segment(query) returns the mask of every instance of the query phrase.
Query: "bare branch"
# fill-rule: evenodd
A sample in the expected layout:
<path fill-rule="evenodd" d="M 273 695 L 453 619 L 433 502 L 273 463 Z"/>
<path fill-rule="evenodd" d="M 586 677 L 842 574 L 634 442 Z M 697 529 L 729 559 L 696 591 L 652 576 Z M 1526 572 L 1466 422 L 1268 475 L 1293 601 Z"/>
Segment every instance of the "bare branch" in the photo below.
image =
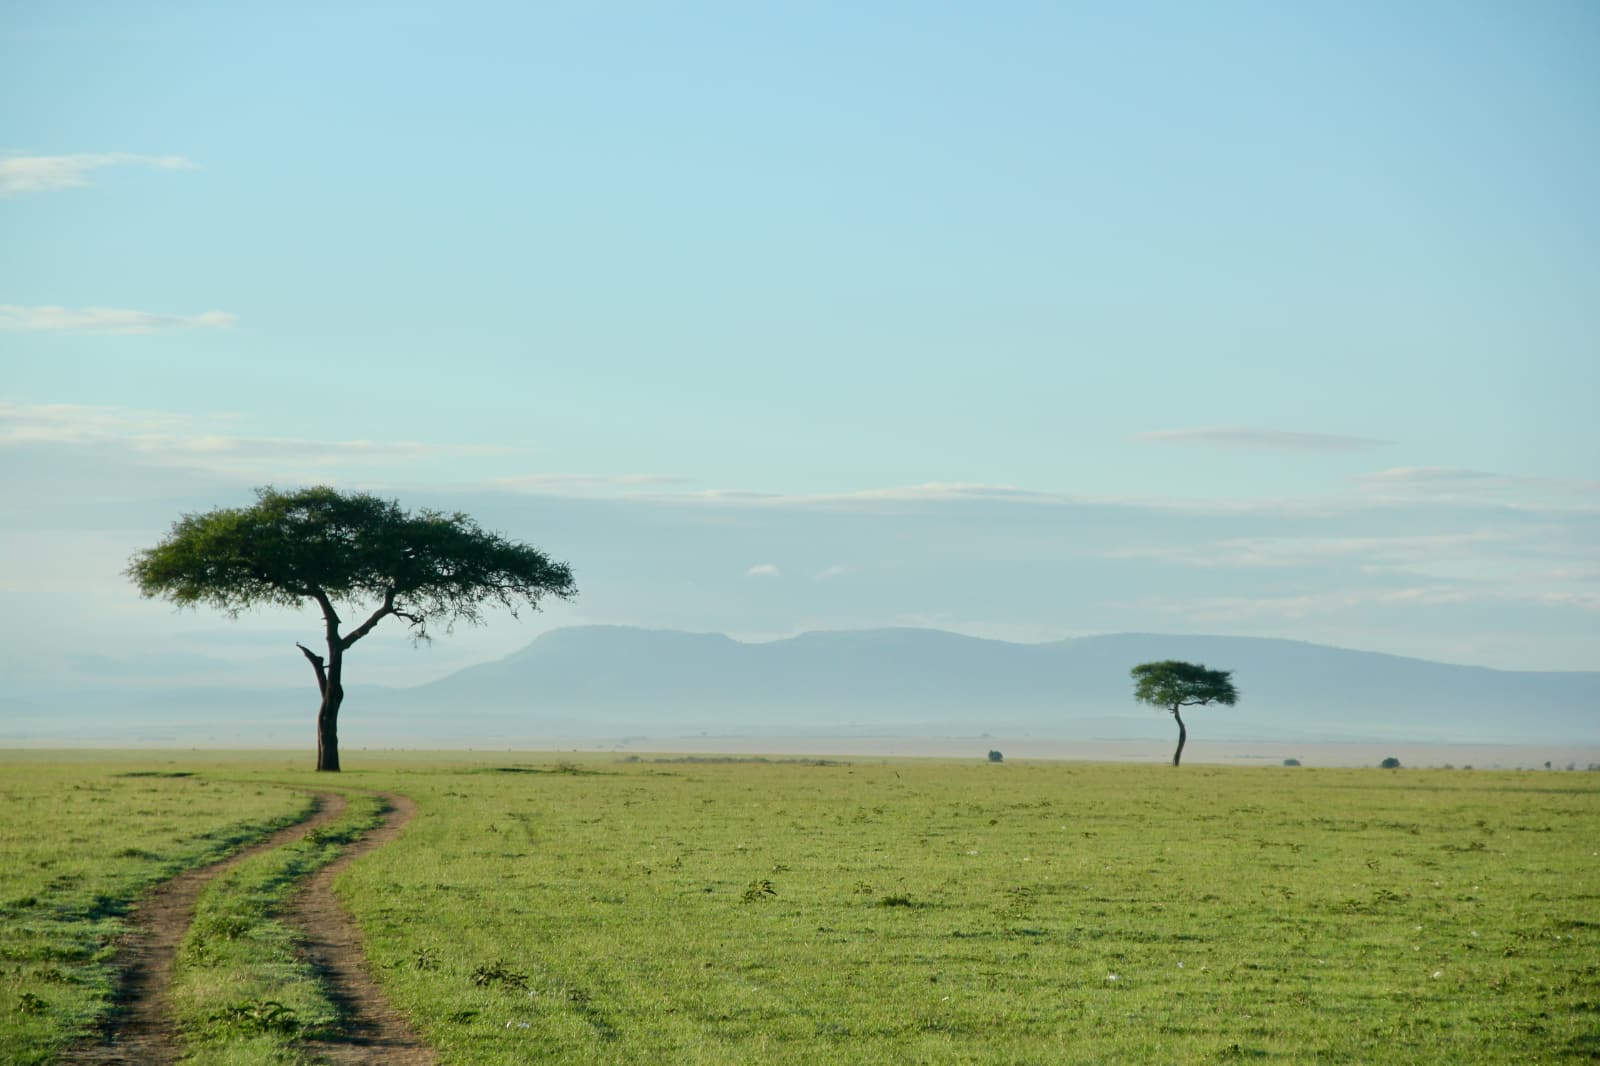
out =
<path fill-rule="evenodd" d="M 326 667 L 324 658 L 298 642 L 295 644 L 303 653 L 311 663 L 315 672 L 320 692 L 325 696 L 327 691 L 327 682 Z"/>
<path fill-rule="evenodd" d="M 394 604 L 395 590 L 392 585 L 385 592 L 383 604 L 378 608 L 361 624 L 344 637 L 341 643 L 342 648 L 347 649 L 365 636 L 385 617 L 395 612 Z"/>

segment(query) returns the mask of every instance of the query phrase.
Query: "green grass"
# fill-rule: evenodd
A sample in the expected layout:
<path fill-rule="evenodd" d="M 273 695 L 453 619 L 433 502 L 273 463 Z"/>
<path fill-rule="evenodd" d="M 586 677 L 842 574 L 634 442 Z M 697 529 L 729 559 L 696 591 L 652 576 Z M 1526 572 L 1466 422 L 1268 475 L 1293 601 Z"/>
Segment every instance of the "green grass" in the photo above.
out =
<path fill-rule="evenodd" d="M 16 753 L 0 767 L 0 1044 L 8 1063 L 52 1062 L 60 1047 L 90 1030 L 105 1014 L 112 992 L 113 939 L 123 930 L 131 903 L 151 886 L 185 869 L 216 859 L 303 815 L 311 800 L 303 793 L 256 783 L 216 781 L 169 761 L 48 762 Z"/>
<path fill-rule="evenodd" d="M 235 762 L 213 779 L 123 778 L 77 766 L 6 780 L 5 835 L 14 839 L 32 807 L 84 783 L 117 791 L 59 812 L 54 832 L 72 846 L 42 844 L 30 864 L 80 855 L 106 818 L 160 824 L 149 788 L 295 804 L 279 783 L 394 789 L 418 800 L 420 817 L 398 841 L 351 867 L 337 888 L 362 921 L 380 978 L 450 1063 L 1116 1063 L 1233 1061 L 1467 1063 L 1580 1062 L 1600 1057 L 1600 774 L 1185 767 L 981 761 L 732 762 L 503 755 L 498 765 L 374 757 L 336 779 Z M 257 859 L 210 903 L 236 932 L 200 952 L 245 956 L 192 983 L 209 991 L 186 1009 L 193 1032 L 221 1021 L 196 1050 L 201 1062 L 291 1062 L 283 1035 L 321 1024 L 324 1014 L 292 965 L 282 930 L 264 920 L 301 858 Z"/>
<path fill-rule="evenodd" d="M 186 1061 L 201 1066 L 290 1063 L 300 1061 L 293 1047 L 297 1040 L 328 1035 L 337 1021 L 337 1013 L 310 966 L 297 956 L 295 933 L 277 920 L 300 881 L 336 858 L 348 844 L 382 820 L 384 803 L 372 794 L 349 793 L 348 807 L 335 824 L 313 831 L 298 842 L 249 858 L 210 883 L 200 898 L 194 922 L 180 950 L 172 991 L 174 1006 L 185 1035 Z"/>
<path fill-rule="evenodd" d="M 393 786 L 418 798 L 424 812 L 406 837 L 351 870 L 340 885 L 396 998 L 453 1063 L 1038 1062 L 1537 1062 L 1586 1060 L 1600 1052 L 1600 783 L 1594 775 L 923 762 L 851 765 L 589 761 L 394 776 Z"/>

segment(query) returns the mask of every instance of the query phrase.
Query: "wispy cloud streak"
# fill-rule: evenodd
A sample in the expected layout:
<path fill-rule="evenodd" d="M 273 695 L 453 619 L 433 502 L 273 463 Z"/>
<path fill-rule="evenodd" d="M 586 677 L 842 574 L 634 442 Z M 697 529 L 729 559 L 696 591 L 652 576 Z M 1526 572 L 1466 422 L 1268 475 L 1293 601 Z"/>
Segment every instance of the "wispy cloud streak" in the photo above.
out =
<path fill-rule="evenodd" d="M 558 492 L 564 490 L 606 489 L 611 488 L 645 488 L 689 483 L 690 479 L 668 475 L 636 474 L 613 475 L 566 473 L 542 473 L 518 475 L 494 479 L 490 482 L 493 486 L 513 491 L 546 492 Z"/>
<path fill-rule="evenodd" d="M 1213 426 L 1149 431 L 1134 434 L 1132 439 L 1153 443 L 1231 448 L 1261 451 L 1303 453 L 1333 453 L 1363 451 L 1390 445 L 1392 441 L 1370 437 L 1264 428 L 1233 426 Z"/>
<path fill-rule="evenodd" d="M 1504 554 L 1508 549 L 1527 545 L 1527 530 L 1481 530 L 1466 532 L 1404 536 L 1292 537 L 1254 537 L 1232 538 L 1198 544 L 1117 546 L 1104 551 L 1105 559 L 1144 559 L 1205 568 L 1289 568 L 1353 563 L 1368 567 L 1406 566 L 1457 558 Z"/>
<path fill-rule="evenodd" d="M 215 310 L 193 315 L 177 315 L 125 309 L 97 308 L 71 309 L 59 306 L 30 306 L 0 305 L 0 332 L 58 332 L 124 335 L 149 334 L 169 330 L 195 328 L 230 328 L 236 324 L 238 318 L 230 313 Z"/>
<path fill-rule="evenodd" d="M 1508 475 L 1457 467 L 1396 467 L 1356 476 L 1355 481 L 1364 489 L 1372 492 L 1414 495 L 1454 496 L 1477 492 L 1533 491 L 1587 495 L 1600 495 L 1600 480 L 1592 480 L 1523 475 Z"/>
<path fill-rule="evenodd" d="M 0 198 L 90 185 L 88 174 L 107 167 L 134 165 L 170 170 L 193 169 L 195 164 L 181 156 L 157 156 L 114 152 L 58 155 L 33 155 L 17 154 L 0 156 Z"/>
<path fill-rule="evenodd" d="M 258 476 L 277 476 L 276 471 L 328 469 L 342 465 L 373 465 L 414 462 L 439 457 L 482 457 L 515 454 L 516 449 L 504 446 L 464 444 L 439 444 L 411 441 L 329 440 L 251 436 L 235 432 L 236 417 L 228 415 L 194 416 L 126 408 L 73 405 L 27 405 L 0 400 L 0 444 L 50 444 L 113 447 L 158 465 L 179 465 Z"/>
<path fill-rule="evenodd" d="M 1354 588 L 1271 596 L 1225 596 L 1177 598 L 1149 597 L 1127 606 L 1162 613 L 1191 624 L 1211 626 L 1226 623 L 1247 623 L 1267 621 L 1295 621 L 1372 608 L 1496 606 L 1524 605 L 1600 612 L 1600 594 L 1586 590 L 1524 590 L 1492 587 L 1474 588 L 1451 584 L 1435 584 L 1390 588 Z"/>

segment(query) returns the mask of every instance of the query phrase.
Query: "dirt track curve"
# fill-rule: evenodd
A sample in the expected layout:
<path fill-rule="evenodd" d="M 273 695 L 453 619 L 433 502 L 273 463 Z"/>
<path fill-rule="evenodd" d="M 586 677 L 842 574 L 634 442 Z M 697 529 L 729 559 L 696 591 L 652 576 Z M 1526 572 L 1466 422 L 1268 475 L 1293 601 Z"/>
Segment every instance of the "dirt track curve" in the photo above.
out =
<path fill-rule="evenodd" d="M 335 793 L 318 793 L 313 815 L 213 864 L 187 871 L 156 887 L 138 903 L 130 918 L 131 928 L 118 943 L 119 976 L 114 1008 L 98 1040 L 69 1048 L 60 1061 L 75 1066 L 160 1066 L 177 1062 L 184 1052 L 181 1036 L 173 1021 L 169 993 L 175 955 L 194 917 L 198 897 L 212 879 L 251 856 L 292 843 L 314 829 L 333 823 L 345 809 L 345 798 Z M 383 823 L 356 841 L 332 864 L 314 874 L 296 896 L 286 919 L 301 932 L 309 960 L 322 976 L 342 1017 L 339 1035 L 304 1048 L 314 1060 L 342 1064 L 389 1064 L 419 1066 L 436 1063 L 436 1055 L 389 1005 L 368 971 L 359 931 L 333 895 L 331 882 L 351 861 L 392 840 L 415 813 L 415 805 L 403 796 L 384 794 L 389 807 Z"/>
<path fill-rule="evenodd" d="M 71 1064 L 162 1064 L 176 1062 L 182 1052 L 182 1041 L 172 1021 L 169 990 L 177 951 L 194 918 L 198 897 L 211 880 L 250 857 L 294 842 L 314 829 L 333 823 L 347 806 L 343 797 L 334 793 L 318 793 L 313 815 L 215 863 L 189 870 L 157 886 L 138 902 L 130 917 L 131 928 L 118 942 L 116 954 L 119 972 L 113 1009 L 98 1041 L 68 1049 L 61 1061 Z"/>
<path fill-rule="evenodd" d="M 312 876 L 296 897 L 285 917 L 302 935 L 305 950 L 341 1015 L 340 1034 L 336 1039 L 311 1043 L 304 1048 L 315 1060 L 339 1064 L 381 1064 L 397 1066 L 433 1066 L 438 1057 L 387 1000 L 371 974 L 360 931 L 332 892 L 333 880 L 355 859 L 391 841 L 415 814 L 415 804 L 408 797 L 387 793 L 382 796 L 389 806 L 384 823 L 366 834 L 335 861 Z"/>

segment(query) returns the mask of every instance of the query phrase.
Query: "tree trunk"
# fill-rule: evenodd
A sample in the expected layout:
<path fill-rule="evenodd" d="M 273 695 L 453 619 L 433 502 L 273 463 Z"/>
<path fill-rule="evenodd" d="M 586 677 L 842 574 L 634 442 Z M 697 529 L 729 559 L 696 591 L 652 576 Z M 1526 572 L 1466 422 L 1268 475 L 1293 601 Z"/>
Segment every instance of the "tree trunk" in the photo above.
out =
<path fill-rule="evenodd" d="M 317 771 L 340 772 L 337 731 L 337 716 L 343 697 L 342 686 L 333 680 L 324 694 L 319 711 L 317 726 Z"/>
<path fill-rule="evenodd" d="M 344 696 L 342 685 L 342 649 L 334 637 L 329 639 L 330 657 L 326 660 L 301 644 L 296 644 L 313 667 L 321 696 L 317 725 L 317 758 L 316 771 L 340 771 L 337 736 L 337 715 Z"/>
<path fill-rule="evenodd" d="M 328 656 L 326 660 L 303 645 L 297 645 L 313 666 L 321 695 L 317 726 L 317 771 L 339 772 L 340 768 L 337 734 L 337 715 L 344 696 L 342 685 L 342 657 L 346 643 L 339 634 L 340 619 L 328 595 L 319 589 L 311 591 L 323 612 Z"/>
<path fill-rule="evenodd" d="M 344 697 L 341 678 L 342 672 L 342 650 L 334 647 L 328 663 L 327 678 L 319 711 L 317 729 L 317 771 L 340 772 L 337 727 L 338 713 Z"/>
<path fill-rule="evenodd" d="M 1182 752 L 1186 741 L 1186 728 L 1179 712 L 1179 705 L 1174 705 L 1171 710 L 1179 728 L 1179 739 L 1172 763 L 1174 767 L 1179 766 Z"/>

